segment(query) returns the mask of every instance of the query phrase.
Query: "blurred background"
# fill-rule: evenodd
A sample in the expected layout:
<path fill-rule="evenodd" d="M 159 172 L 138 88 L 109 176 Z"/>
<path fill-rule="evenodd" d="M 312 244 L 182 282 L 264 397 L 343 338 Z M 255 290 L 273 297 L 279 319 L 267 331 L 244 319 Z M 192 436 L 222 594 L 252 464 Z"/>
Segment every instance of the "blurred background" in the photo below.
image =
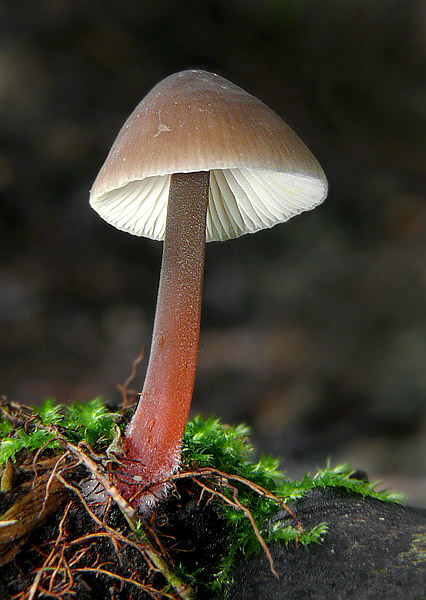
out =
<path fill-rule="evenodd" d="M 123 121 L 149 89 L 165 76 L 190 67 L 218 72 L 264 101 L 289 123 L 321 162 L 330 182 L 329 197 L 321 207 L 275 228 L 226 243 L 208 245 L 200 357 L 192 412 L 221 416 L 227 422 L 245 421 L 253 427 L 253 440 L 261 451 L 278 453 L 290 475 L 296 477 L 331 460 L 351 462 L 370 476 L 409 494 L 410 503 L 426 506 L 426 151 L 426 2 L 413 0 L 131 0 L 95 2 L 91 0 L 2 0 L 0 7 L 0 391 L 16 402 L 37 404 L 50 394 L 65 403 L 101 396 L 113 403 L 122 400 L 116 385 L 125 381 L 142 347 L 149 348 L 161 255 L 161 244 L 119 232 L 102 221 L 87 205 L 91 185 Z M 141 387 L 146 360 L 134 385 Z"/>

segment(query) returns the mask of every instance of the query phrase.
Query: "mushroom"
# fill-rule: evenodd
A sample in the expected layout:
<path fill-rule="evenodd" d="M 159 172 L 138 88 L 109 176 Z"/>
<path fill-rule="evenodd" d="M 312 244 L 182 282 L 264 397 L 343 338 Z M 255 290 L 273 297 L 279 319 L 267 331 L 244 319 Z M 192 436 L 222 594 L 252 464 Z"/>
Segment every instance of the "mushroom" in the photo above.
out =
<path fill-rule="evenodd" d="M 263 103 L 239 87 L 216 74 L 198 70 L 188 70 L 171 75 L 156 85 L 134 110 L 120 131 L 91 189 L 90 203 L 103 219 L 117 228 L 136 235 L 164 241 L 158 297 L 150 355 L 145 381 L 138 406 L 127 429 L 123 445 L 125 470 L 117 484 L 123 495 L 149 512 L 167 489 L 167 482 L 179 466 L 181 443 L 190 410 L 197 360 L 205 248 L 205 242 L 229 239 L 271 227 L 321 203 L 327 194 L 327 180 L 317 160 L 285 122 Z M 135 494 L 135 481 L 141 484 Z"/>

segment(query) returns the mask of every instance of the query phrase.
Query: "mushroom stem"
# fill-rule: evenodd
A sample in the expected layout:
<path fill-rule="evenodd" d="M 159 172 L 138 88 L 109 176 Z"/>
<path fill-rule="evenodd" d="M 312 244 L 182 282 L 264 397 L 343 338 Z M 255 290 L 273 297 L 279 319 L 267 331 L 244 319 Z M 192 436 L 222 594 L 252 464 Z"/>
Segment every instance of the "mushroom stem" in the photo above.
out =
<path fill-rule="evenodd" d="M 173 174 L 171 177 L 161 271 L 151 350 L 147 372 L 138 407 L 127 429 L 124 447 L 128 474 L 139 476 L 137 480 L 146 486 L 169 479 L 179 464 L 181 442 L 189 414 L 196 370 L 200 323 L 206 232 L 206 220 L 209 192 L 209 171 Z M 161 495 L 165 488 L 164 484 L 150 488 L 152 492 L 138 498 L 141 504 L 148 506 L 155 502 L 155 496 Z"/>

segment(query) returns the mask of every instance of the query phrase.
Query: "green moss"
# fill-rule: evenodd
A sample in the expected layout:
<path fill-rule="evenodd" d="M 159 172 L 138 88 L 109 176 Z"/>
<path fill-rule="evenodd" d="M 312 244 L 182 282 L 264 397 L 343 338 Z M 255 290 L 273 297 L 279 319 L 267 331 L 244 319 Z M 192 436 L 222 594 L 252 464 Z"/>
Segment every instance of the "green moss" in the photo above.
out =
<path fill-rule="evenodd" d="M 308 473 L 299 481 L 289 479 L 280 468 L 280 459 L 270 456 L 262 455 L 259 460 L 255 460 L 255 450 L 249 441 L 250 429 L 244 425 L 231 426 L 223 425 L 219 419 L 209 418 L 205 420 L 198 415 L 188 423 L 182 445 L 183 463 L 186 468 L 196 465 L 200 468 L 212 467 L 244 478 L 264 488 L 286 502 L 297 500 L 309 491 L 316 488 L 335 487 L 343 488 L 350 492 L 376 498 L 388 502 L 398 502 L 404 499 L 404 495 L 386 490 L 376 490 L 378 483 L 371 483 L 366 480 L 353 479 L 354 468 L 347 464 L 340 464 L 335 467 L 329 465 L 312 476 Z"/>
<path fill-rule="evenodd" d="M 318 523 L 312 530 L 304 531 L 297 522 L 285 509 L 284 505 L 293 502 L 315 488 L 338 487 L 365 497 L 369 496 L 386 502 L 402 500 L 402 496 L 386 490 L 377 491 L 375 483 L 351 478 L 353 470 L 349 465 L 328 466 L 312 476 L 307 474 L 299 481 L 289 479 L 280 468 L 280 460 L 274 457 L 262 455 L 259 459 L 255 459 L 255 451 L 249 440 L 250 429 L 245 425 L 229 426 L 214 418 L 204 419 L 198 415 L 187 424 L 182 447 L 182 473 L 201 482 L 214 499 L 220 516 L 226 521 L 229 537 L 226 552 L 217 568 L 212 583 L 211 574 L 205 585 L 225 598 L 232 583 L 231 575 L 236 556 L 243 554 L 248 555 L 262 551 L 261 539 L 268 544 L 276 543 L 308 545 L 321 542 L 327 531 L 327 523 Z M 111 412 L 98 397 L 85 405 L 77 401 L 68 407 L 57 404 L 49 397 L 42 407 L 19 411 L 6 403 L 1 407 L 0 428 L 0 464 L 16 460 L 19 452 L 42 450 L 61 451 L 58 434 L 75 444 L 83 440 L 99 453 L 106 453 L 111 442 L 116 444 L 120 433 L 117 423 L 123 428 L 126 424 L 123 415 Z M 203 582 L 203 572 L 185 573 L 182 568 L 180 575 L 190 584 Z"/>
<path fill-rule="evenodd" d="M 0 418 L 0 465 L 5 464 L 9 459 L 15 461 L 19 452 L 23 450 L 34 451 L 43 448 L 47 450 L 60 450 L 61 446 L 57 438 L 56 432 L 60 433 L 69 441 L 76 444 L 83 439 L 96 450 L 100 449 L 111 441 L 114 431 L 114 424 L 121 416 L 116 413 L 112 413 L 105 405 L 99 397 L 85 404 L 77 401 L 70 406 L 66 406 L 56 403 L 54 399 L 48 398 L 41 407 L 33 407 L 32 412 L 29 408 L 25 413 L 13 410 L 13 405 L 3 406 Z"/>
<path fill-rule="evenodd" d="M 231 426 L 223 425 L 219 419 L 209 418 L 205 420 L 198 416 L 188 423 L 183 442 L 183 457 L 184 469 L 205 469 L 212 468 L 248 481 L 265 490 L 276 498 L 256 493 L 250 486 L 239 480 L 228 478 L 229 488 L 213 479 L 209 486 L 232 500 L 236 489 L 239 502 L 249 510 L 263 538 L 268 545 L 279 542 L 284 544 L 297 543 L 306 546 L 313 543 L 322 543 L 328 527 L 326 523 L 318 523 L 312 530 L 300 531 L 295 520 L 284 510 L 278 500 L 286 504 L 301 498 L 310 491 L 316 488 L 335 487 L 344 489 L 349 492 L 372 497 L 388 502 L 400 501 L 404 497 L 400 494 L 392 493 L 388 490 L 376 491 L 376 485 L 364 480 L 351 479 L 354 470 L 348 464 L 341 464 L 335 467 L 329 465 L 312 476 L 307 473 L 300 481 L 290 479 L 279 467 L 281 462 L 276 457 L 262 455 L 257 461 L 255 457 L 255 451 L 249 440 L 250 429 L 244 425 Z M 246 512 L 222 503 L 220 509 L 221 514 L 229 523 L 230 537 L 226 555 L 222 559 L 215 575 L 215 582 L 208 586 L 225 597 L 230 581 L 230 574 L 238 554 L 250 555 L 262 550 L 261 545 Z"/>
<path fill-rule="evenodd" d="M 333 468 L 329 466 L 322 470 L 319 470 L 313 478 L 306 474 L 301 483 L 307 490 L 316 488 L 337 487 L 343 488 L 350 493 L 357 493 L 364 497 L 371 497 L 386 502 L 402 502 L 406 498 L 404 494 L 387 489 L 378 490 L 376 489 L 380 482 L 371 483 L 364 479 L 355 479 L 351 477 L 354 471 L 349 464 L 340 464 Z"/>

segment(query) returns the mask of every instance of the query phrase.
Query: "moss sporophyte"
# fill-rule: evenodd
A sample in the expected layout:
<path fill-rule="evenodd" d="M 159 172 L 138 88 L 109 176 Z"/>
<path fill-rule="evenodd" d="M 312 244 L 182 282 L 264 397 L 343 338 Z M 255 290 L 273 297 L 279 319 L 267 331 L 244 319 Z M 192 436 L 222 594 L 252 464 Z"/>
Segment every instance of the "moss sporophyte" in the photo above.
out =
<path fill-rule="evenodd" d="M 307 531 L 287 505 L 317 487 L 336 487 L 384 501 L 399 501 L 401 496 L 378 490 L 369 482 L 350 478 L 352 471 L 347 465 L 329 466 L 312 476 L 307 475 L 300 481 L 290 480 L 279 468 L 279 460 L 268 455 L 257 459 L 249 438 L 250 431 L 245 425 L 229 426 L 214 418 L 203 419 L 199 416 L 188 422 L 183 439 L 181 469 L 166 482 L 170 489 L 170 497 L 157 512 L 155 519 L 144 520 L 119 493 L 113 482 L 122 470 L 120 439 L 128 420 L 127 414 L 110 411 L 98 398 L 87 404 L 77 402 L 67 407 L 48 399 L 42 407 L 30 409 L 4 400 L 1 404 L 0 435 L 0 456 L 2 488 L 9 500 L 2 507 L 0 522 L 0 566 L 8 563 L 19 553 L 20 545 L 42 521 L 57 515 L 57 531 L 51 554 L 43 552 L 36 585 L 53 590 L 58 586 L 95 573 L 140 589 L 167 590 L 169 598 L 191 598 L 193 588 L 211 590 L 224 598 L 232 583 L 232 571 L 238 557 L 264 551 L 274 573 L 269 545 L 275 543 L 307 545 L 321 542 L 327 531 L 327 523 L 319 523 Z M 215 553 L 209 547 L 208 560 L 193 559 L 207 534 L 193 534 L 189 549 L 179 538 L 179 523 L 185 513 L 185 537 L 189 537 L 189 524 L 200 512 L 214 521 L 214 530 L 220 533 L 220 550 Z M 122 561 L 100 565 L 92 556 L 103 535 L 113 541 L 115 552 L 122 558 L 132 551 L 146 565 L 137 572 L 123 570 Z M 76 510 L 83 513 L 87 519 L 82 536 L 80 529 L 73 538 L 71 523 Z M 148 578 L 150 567 L 154 566 L 157 581 Z"/>

